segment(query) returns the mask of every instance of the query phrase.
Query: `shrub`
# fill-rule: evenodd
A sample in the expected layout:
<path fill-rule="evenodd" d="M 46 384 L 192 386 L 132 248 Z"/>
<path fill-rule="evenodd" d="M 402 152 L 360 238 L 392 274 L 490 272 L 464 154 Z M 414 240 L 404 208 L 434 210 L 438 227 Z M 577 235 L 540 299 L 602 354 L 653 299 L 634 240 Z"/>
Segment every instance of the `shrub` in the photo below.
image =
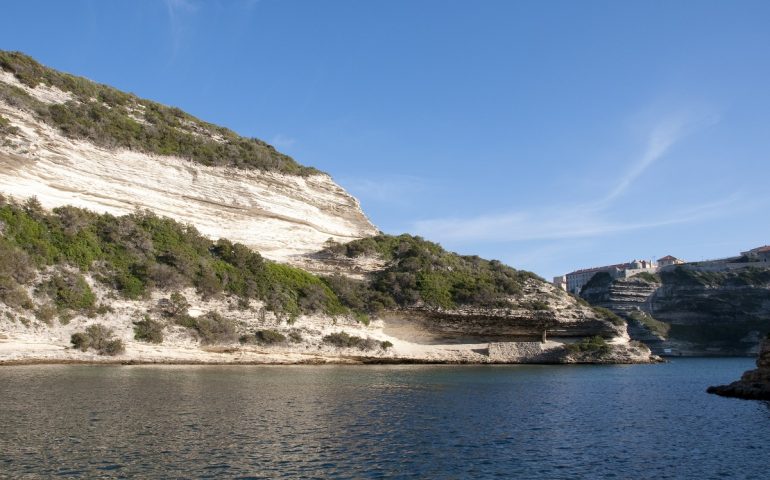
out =
<path fill-rule="evenodd" d="M 284 342 L 287 338 L 282 334 L 273 330 L 259 330 L 255 332 L 255 339 L 257 343 L 264 344 L 274 344 Z"/>
<path fill-rule="evenodd" d="M 545 301 L 537 299 L 525 302 L 521 302 L 521 306 L 526 309 L 536 311 L 547 311 L 551 310 L 550 305 Z"/>
<path fill-rule="evenodd" d="M 134 323 L 134 338 L 137 340 L 158 344 L 163 343 L 163 324 L 150 318 L 149 315 L 145 315 L 143 319 Z"/>
<path fill-rule="evenodd" d="M 202 344 L 230 343 L 237 339 L 235 323 L 215 312 L 210 312 L 197 318 L 187 317 L 187 316 L 180 319 L 183 325 L 196 331 L 200 338 Z"/>
<path fill-rule="evenodd" d="M 74 348 L 77 348 L 84 352 L 91 348 L 95 349 L 101 355 L 109 355 L 113 356 L 123 353 L 125 350 L 122 340 L 114 338 L 112 329 L 108 328 L 101 324 L 94 324 L 87 327 L 85 332 L 76 332 L 71 337 L 71 342 Z"/>
<path fill-rule="evenodd" d="M 297 330 L 293 330 L 289 332 L 289 340 L 293 343 L 300 343 L 303 341 L 303 337 L 301 333 Z"/>
<path fill-rule="evenodd" d="M 476 256 L 462 256 L 445 250 L 439 245 L 411 235 L 392 236 L 383 234 L 340 245 L 330 245 L 326 252 L 332 255 L 346 254 L 349 258 L 361 255 L 376 255 L 388 262 L 385 269 L 374 274 L 371 283 L 360 286 L 353 281 L 337 276 L 324 279 L 345 305 L 357 311 L 374 312 L 382 308 L 422 306 L 451 308 L 461 305 L 493 307 L 507 305 L 510 297 L 521 293 L 524 284 L 530 280 L 543 280 L 530 272 L 518 271 L 495 260 L 488 261 Z"/>
<path fill-rule="evenodd" d="M 74 348 L 79 349 L 84 352 L 87 351 L 90 346 L 90 337 L 87 333 L 83 332 L 77 332 L 71 335 L 71 342 Z"/>
<path fill-rule="evenodd" d="M 279 332 L 272 330 L 259 330 L 252 334 L 242 335 L 239 340 L 242 343 L 248 343 L 252 344 L 255 343 L 263 345 L 270 345 L 285 342 L 287 337 Z"/>
<path fill-rule="evenodd" d="M 381 349 L 386 350 L 387 350 L 393 346 L 392 342 L 388 341 L 381 341 L 380 344 Z"/>
<path fill-rule="evenodd" d="M 0 301 L 12 308 L 20 308 L 30 309 L 34 306 L 26 290 L 19 285 L 10 277 L 0 277 Z"/>
<path fill-rule="evenodd" d="M 337 332 L 324 336 L 322 340 L 323 342 L 338 348 L 357 348 L 364 351 L 372 350 L 379 347 L 382 348 L 382 343 L 370 338 L 363 338 L 356 336 L 352 336 L 344 332 Z"/>
<path fill-rule="evenodd" d="M 613 325 L 620 326 L 624 325 L 626 322 L 620 317 L 609 309 L 602 307 L 595 306 L 591 308 L 602 318 L 611 322 Z"/>
<path fill-rule="evenodd" d="M 670 324 L 657 320 L 645 312 L 637 311 L 630 313 L 629 317 L 645 326 L 652 332 L 662 337 L 667 338 L 671 328 Z"/>
<path fill-rule="evenodd" d="M 605 272 L 596 272 L 589 280 L 581 289 L 581 293 L 589 289 L 596 288 L 603 288 L 611 284 L 615 280 L 609 273 Z"/>
<path fill-rule="evenodd" d="M 125 347 L 121 339 L 112 339 L 107 341 L 102 349 L 98 351 L 102 355 L 106 355 L 113 356 L 121 354 L 125 352 Z"/>
<path fill-rule="evenodd" d="M 57 312 L 57 310 L 54 306 L 49 304 L 46 304 L 39 307 L 35 310 L 35 315 L 37 319 L 46 324 L 50 326 L 52 324 Z"/>
<path fill-rule="evenodd" d="M 604 338 L 600 336 L 595 336 L 582 339 L 582 341 L 567 345 L 567 349 L 572 353 L 593 352 L 599 353 L 601 354 L 608 353 L 611 349 L 610 345 L 606 342 Z"/>
<path fill-rule="evenodd" d="M 636 274 L 631 278 L 637 278 L 642 280 L 648 283 L 661 283 L 661 278 L 657 274 L 649 272 L 641 272 Z"/>
<path fill-rule="evenodd" d="M 96 314 L 99 315 L 104 315 L 107 313 L 112 313 L 115 311 L 114 310 L 110 305 L 102 303 L 97 306 L 96 310 Z"/>
<path fill-rule="evenodd" d="M 158 308 L 162 315 L 171 318 L 175 318 L 187 315 L 190 305 L 185 296 L 178 292 L 173 292 L 169 298 L 163 298 L 158 301 Z"/>
<path fill-rule="evenodd" d="M 94 306 L 96 298 L 90 287 L 83 276 L 79 274 L 65 271 L 54 275 L 48 281 L 41 285 L 41 290 L 50 296 L 60 311 L 68 309 L 82 311 L 90 308 Z"/>
<path fill-rule="evenodd" d="M 18 128 L 12 125 L 8 119 L 1 115 L 0 116 L 0 137 L 17 134 L 20 130 Z"/>

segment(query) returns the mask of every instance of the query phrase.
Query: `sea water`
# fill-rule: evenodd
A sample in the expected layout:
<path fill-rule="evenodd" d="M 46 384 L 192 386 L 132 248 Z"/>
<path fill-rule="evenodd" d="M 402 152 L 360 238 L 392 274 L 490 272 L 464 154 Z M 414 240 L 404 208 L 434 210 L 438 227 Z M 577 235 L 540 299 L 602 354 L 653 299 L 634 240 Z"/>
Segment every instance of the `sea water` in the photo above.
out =
<path fill-rule="evenodd" d="M 610 478 L 751 478 L 770 478 L 770 404 L 706 395 L 707 386 L 732 381 L 754 365 L 751 359 L 678 359 L 666 364 L 618 366 L 25 366 L 0 368 L 0 477 L 165 478 Z"/>

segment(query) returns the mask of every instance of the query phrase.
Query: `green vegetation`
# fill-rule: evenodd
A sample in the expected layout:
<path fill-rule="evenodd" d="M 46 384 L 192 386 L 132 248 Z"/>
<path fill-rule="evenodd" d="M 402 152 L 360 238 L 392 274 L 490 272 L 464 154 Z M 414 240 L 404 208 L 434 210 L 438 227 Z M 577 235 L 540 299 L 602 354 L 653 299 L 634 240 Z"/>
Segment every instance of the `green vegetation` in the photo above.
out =
<path fill-rule="evenodd" d="M 0 116 L 0 137 L 8 135 L 12 135 L 18 133 L 18 128 L 13 126 L 8 119 L 1 115 Z"/>
<path fill-rule="evenodd" d="M 623 319 L 607 308 L 595 306 L 596 307 L 590 307 L 601 317 L 609 321 L 614 325 L 620 326 L 626 323 Z"/>
<path fill-rule="evenodd" d="M 143 298 L 155 289 L 174 290 L 192 286 L 205 297 L 227 294 L 246 299 L 252 298 L 264 301 L 268 309 L 290 321 L 300 314 L 317 312 L 340 316 L 349 312 L 325 281 L 303 270 L 265 260 L 257 253 L 242 245 L 220 240 L 214 243 L 199 234 L 194 227 L 156 216 L 148 211 L 117 217 L 108 214 L 100 215 L 72 207 L 57 208 L 52 214 L 45 213 L 34 200 L 21 205 L 0 198 L 0 220 L 3 230 L 0 240 L 0 274 L 0 300 L 11 306 L 33 307 L 23 287 L 32 283 L 37 269 L 53 265 L 57 272 L 48 280 L 37 286 L 37 290 L 50 296 L 60 310 L 71 310 L 85 313 L 95 308 L 95 296 L 81 273 L 90 272 L 97 281 L 128 299 Z M 180 293 L 174 293 L 160 308 L 163 315 L 172 318 L 185 315 L 188 305 L 186 300 Z"/>
<path fill-rule="evenodd" d="M 231 320 L 226 318 L 215 312 L 209 312 L 206 314 L 196 318 L 186 316 L 176 322 L 196 332 L 202 344 L 234 343 L 237 339 L 237 331 L 235 323 Z"/>
<path fill-rule="evenodd" d="M 585 338 L 578 342 L 567 345 L 567 349 L 572 353 L 595 352 L 601 354 L 607 354 L 611 349 L 610 345 L 600 336 L 593 336 L 595 337 Z"/>
<path fill-rule="evenodd" d="M 661 279 L 659 275 L 654 273 L 648 272 L 641 272 L 632 276 L 631 278 L 636 278 L 644 281 L 648 283 L 661 283 Z"/>
<path fill-rule="evenodd" d="M 258 330 L 253 334 L 241 336 L 240 341 L 242 343 L 256 343 L 262 345 L 271 345 L 286 342 L 286 336 L 275 330 Z"/>
<path fill-rule="evenodd" d="M 363 351 L 368 351 L 376 349 L 381 349 L 386 350 L 392 346 L 392 343 L 388 341 L 380 341 L 370 338 L 364 338 L 356 336 L 352 336 L 344 332 L 339 332 L 324 336 L 322 340 L 325 343 L 338 348 L 356 348 Z"/>
<path fill-rule="evenodd" d="M 303 337 L 301 333 L 297 330 L 293 330 L 289 332 L 289 340 L 293 343 L 299 343 L 303 341 Z"/>
<path fill-rule="evenodd" d="M 720 286 L 766 286 L 770 285 L 770 269 L 759 268 L 755 267 L 742 268 L 737 270 L 713 272 L 697 270 L 681 266 L 679 266 L 671 270 L 661 272 L 660 276 L 664 284 L 717 287 Z"/>
<path fill-rule="evenodd" d="M 66 136 L 85 139 L 104 147 L 120 147 L 154 154 L 179 156 L 204 165 L 266 170 L 298 175 L 309 175 L 319 172 L 315 169 L 299 165 L 290 157 L 278 152 L 270 145 L 258 139 L 242 137 L 228 129 L 204 122 L 176 108 L 162 105 L 83 78 L 56 71 L 40 64 L 33 59 L 19 52 L 0 51 L 0 68 L 12 73 L 23 84 L 33 88 L 40 84 L 51 86 L 71 94 L 73 99 L 63 104 L 46 104 L 35 99 L 19 88 L 0 83 L 0 100 L 29 112 L 40 120 L 60 129 Z M 0 133 L 7 129 L 0 118 Z"/>
<path fill-rule="evenodd" d="M 605 287 L 609 285 L 613 282 L 614 278 L 610 274 L 606 272 L 596 272 L 589 280 L 581 289 L 581 293 L 589 289 L 596 288 L 601 288 Z"/>
<path fill-rule="evenodd" d="M 521 295 L 526 281 L 541 280 L 532 273 L 515 270 L 499 262 L 447 252 L 438 245 L 410 235 L 395 237 L 384 235 L 333 248 L 354 255 L 372 251 L 389 259 L 388 266 L 368 280 L 360 281 L 338 275 L 322 278 L 300 269 L 266 260 L 245 246 L 222 239 L 213 242 L 200 235 L 195 228 L 143 211 L 118 217 L 67 206 L 46 213 L 34 199 L 21 204 L 0 197 L 0 300 L 15 308 L 37 309 L 41 321 L 50 321 L 51 313 L 35 305 L 48 304 L 55 306 L 62 323 L 76 314 L 94 316 L 108 312 L 108 305 L 99 305 L 89 282 L 94 282 L 107 289 L 108 294 L 130 299 L 147 299 L 153 291 L 169 291 L 169 296 L 160 300 L 152 313 L 195 331 L 203 343 L 235 342 L 237 328 L 233 322 L 213 312 L 196 318 L 188 316 L 189 302 L 179 291 L 192 287 L 205 299 L 225 295 L 232 297 L 230 304 L 247 309 L 251 299 L 264 302 L 264 308 L 290 324 L 300 314 L 348 315 L 367 325 L 370 315 L 384 309 L 403 307 L 452 308 L 465 305 L 481 307 L 511 307 L 519 305 L 532 310 L 548 310 L 548 303 L 539 300 L 522 301 Z M 146 318 L 135 323 L 135 338 L 151 342 L 162 341 L 162 323 Z M 360 345 L 354 339 L 355 347 L 373 348 L 366 339 Z M 33 303 L 26 291 L 35 291 L 39 298 Z M 269 343 L 271 338 L 255 336 L 254 341 Z"/>
<path fill-rule="evenodd" d="M 522 302 L 520 305 L 521 307 L 529 310 L 538 311 L 549 311 L 552 309 L 547 302 L 542 300 L 535 299 L 530 301 Z"/>
<path fill-rule="evenodd" d="M 462 305 L 493 307 L 511 306 L 509 298 L 521 294 L 524 283 L 528 280 L 541 278 L 532 273 L 513 269 L 496 260 L 488 261 L 475 256 L 462 256 L 446 251 L 439 245 L 416 236 L 407 235 L 393 236 L 382 234 L 341 245 L 329 245 L 326 252 L 353 258 L 360 256 L 377 256 L 388 261 L 387 268 L 376 273 L 370 285 L 341 277 L 327 278 L 327 282 L 335 291 L 344 305 L 354 309 L 375 312 L 380 308 L 396 306 L 407 307 L 420 306 L 452 308 Z"/>
<path fill-rule="evenodd" d="M 105 355 L 114 356 L 123 353 L 125 350 L 122 340 L 113 338 L 113 331 L 101 324 L 93 324 L 86 328 L 85 332 L 76 332 L 71 337 L 71 342 L 74 348 L 79 349 L 84 352 L 90 348 L 96 350 L 101 355 Z"/>
<path fill-rule="evenodd" d="M 52 299 L 60 311 L 72 310 L 77 311 L 84 312 L 93 308 L 95 304 L 96 297 L 82 274 L 67 271 L 63 271 L 53 275 L 49 280 L 41 284 L 38 290 L 45 293 Z"/>
<path fill-rule="evenodd" d="M 163 342 L 163 324 L 150 318 L 149 315 L 145 315 L 141 321 L 134 322 L 134 337 L 136 340 L 143 341 L 150 343 L 159 344 Z"/>
<path fill-rule="evenodd" d="M 651 332 L 664 338 L 668 337 L 671 326 L 667 323 L 655 319 L 647 313 L 640 311 L 630 313 L 629 318 L 642 324 L 648 328 Z"/>

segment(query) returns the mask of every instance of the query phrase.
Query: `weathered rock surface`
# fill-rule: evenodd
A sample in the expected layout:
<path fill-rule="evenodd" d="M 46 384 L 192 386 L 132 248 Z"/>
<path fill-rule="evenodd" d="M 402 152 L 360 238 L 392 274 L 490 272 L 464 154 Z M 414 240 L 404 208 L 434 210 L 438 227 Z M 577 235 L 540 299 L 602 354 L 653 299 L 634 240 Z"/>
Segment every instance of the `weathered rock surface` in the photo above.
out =
<path fill-rule="evenodd" d="M 628 331 L 633 339 L 646 342 L 656 354 L 692 356 L 754 355 L 758 350 L 760 338 L 770 330 L 770 286 L 762 280 L 768 269 L 751 269 L 709 274 L 699 276 L 682 268 L 678 271 L 663 275 L 661 282 L 651 282 L 638 278 L 618 279 L 607 285 L 586 289 L 580 294 L 592 304 L 610 309 L 628 320 L 629 326 Z"/>
<path fill-rule="evenodd" d="M 386 262 L 370 258 L 351 259 L 333 258 L 318 252 L 329 239 L 343 243 L 378 233 L 361 210 L 358 202 L 323 173 L 304 176 L 257 170 L 208 166 L 171 156 L 154 155 L 134 150 L 108 148 L 67 136 L 30 110 L 21 108 L 12 95 L 0 100 L 3 123 L 11 125 L 0 140 L 0 193 L 20 199 L 35 197 L 47 209 L 70 205 L 120 216 L 142 208 L 193 226 L 212 239 L 224 238 L 249 246 L 270 259 L 290 263 L 319 274 L 341 273 L 361 280 L 384 268 Z M 417 361 L 490 363 L 489 342 L 521 342 L 546 336 L 567 342 L 584 337 L 601 336 L 622 348 L 629 341 L 624 327 L 543 281 L 531 279 L 509 308 L 460 308 L 449 310 L 420 308 L 392 311 L 365 327 L 350 319 L 300 317 L 298 325 L 306 325 L 306 343 L 271 347 L 273 352 L 302 356 L 305 352 L 323 359 L 364 358 Z M 200 361 L 216 363 L 230 354 L 225 361 L 263 361 L 258 348 L 235 345 L 223 346 L 226 351 L 203 351 L 193 338 L 178 325 L 168 325 L 169 343 L 152 347 L 133 340 L 133 323 L 151 305 L 141 302 L 125 302 L 106 295 L 105 302 L 120 306 L 124 312 L 101 319 L 122 336 L 129 349 L 124 361 Z M 0 361 L 30 361 L 40 358 L 63 361 L 94 360 L 93 356 L 67 348 L 72 328 L 88 326 L 92 319 L 76 318 L 68 325 L 48 325 L 35 320 L 29 313 L 0 306 Z M 322 336 L 343 325 L 349 330 L 394 343 L 392 350 L 366 353 L 333 351 L 322 343 Z M 21 91 L 48 106 L 87 101 L 43 82 L 34 87 L 22 83 L 12 74 L 0 69 L 0 83 L 10 85 L 9 91 Z M 256 311 L 233 312 L 228 299 L 221 299 L 207 309 L 232 316 L 244 329 L 265 326 Z M 273 322 L 270 327 L 288 333 L 297 327 Z M 560 361 L 591 361 L 591 357 L 562 356 Z M 538 360 L 521 351 L 517 358 L 521 361 Z M 138 116 L 133 120 L 147 123 Z"/>
<path fill-rule="evenodd" d="M 296 176 L 279 173 L 206 166 L 173 157 L 155 156 L 135 151 L 101 148 L 87 142 L 67 138 L 57 130 L 36 120 L 29 114 L 0 102 L 0 113 L 20 130 L 8 141 L 0 143 L 0 192 L 21 199 L 35 196 L 46 209 L 69 205 L 119 215 L 130 213 L 136 209 L 151 209 L 159 215 L 194 225 L 201 233 L 213 239 L 224 238 L 250 246 L 271 259 L 285 261 L 296 255 L 320 250 L 329 238 L 344 242 L 376 234 L 377 230 L 363 213 L 358 202 L 327 175 Z"/>
<path fill-rule="evenodd" d="M 757 361 L 757 369 L 748 371 L 744 373 L 741 379 L 728 385 L 720 386 L 713 386 L 708 388 L 707 392 L 723 396 L 749 399 L 766 400 L 770 400 L 770 338 L 763 341 Z"/>

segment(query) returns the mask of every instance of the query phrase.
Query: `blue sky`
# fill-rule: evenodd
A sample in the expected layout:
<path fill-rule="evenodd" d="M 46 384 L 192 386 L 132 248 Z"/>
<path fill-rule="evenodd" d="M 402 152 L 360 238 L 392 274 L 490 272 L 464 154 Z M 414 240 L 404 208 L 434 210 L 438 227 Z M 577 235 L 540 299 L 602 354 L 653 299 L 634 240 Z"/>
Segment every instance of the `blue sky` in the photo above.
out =
<path fill-rule="evenodd" d="M 770 224 L 765 213 L 770 203 L 770 1 L 727 1 L 357 1 L 272 0 L 27 1 L 4 4 L 0 49 L 25 51 L 47 65 L 84 76 L 183 109 L 199 117 L 266 140 L 303 163 L 323 169 L 360 199 L 367 214 L 386 233 L 417 233 L 457 252 L 494 258 L 548 277 L 578 268 L 670 254 L 692 260 L 724 256 L 770 242 Z"/>

